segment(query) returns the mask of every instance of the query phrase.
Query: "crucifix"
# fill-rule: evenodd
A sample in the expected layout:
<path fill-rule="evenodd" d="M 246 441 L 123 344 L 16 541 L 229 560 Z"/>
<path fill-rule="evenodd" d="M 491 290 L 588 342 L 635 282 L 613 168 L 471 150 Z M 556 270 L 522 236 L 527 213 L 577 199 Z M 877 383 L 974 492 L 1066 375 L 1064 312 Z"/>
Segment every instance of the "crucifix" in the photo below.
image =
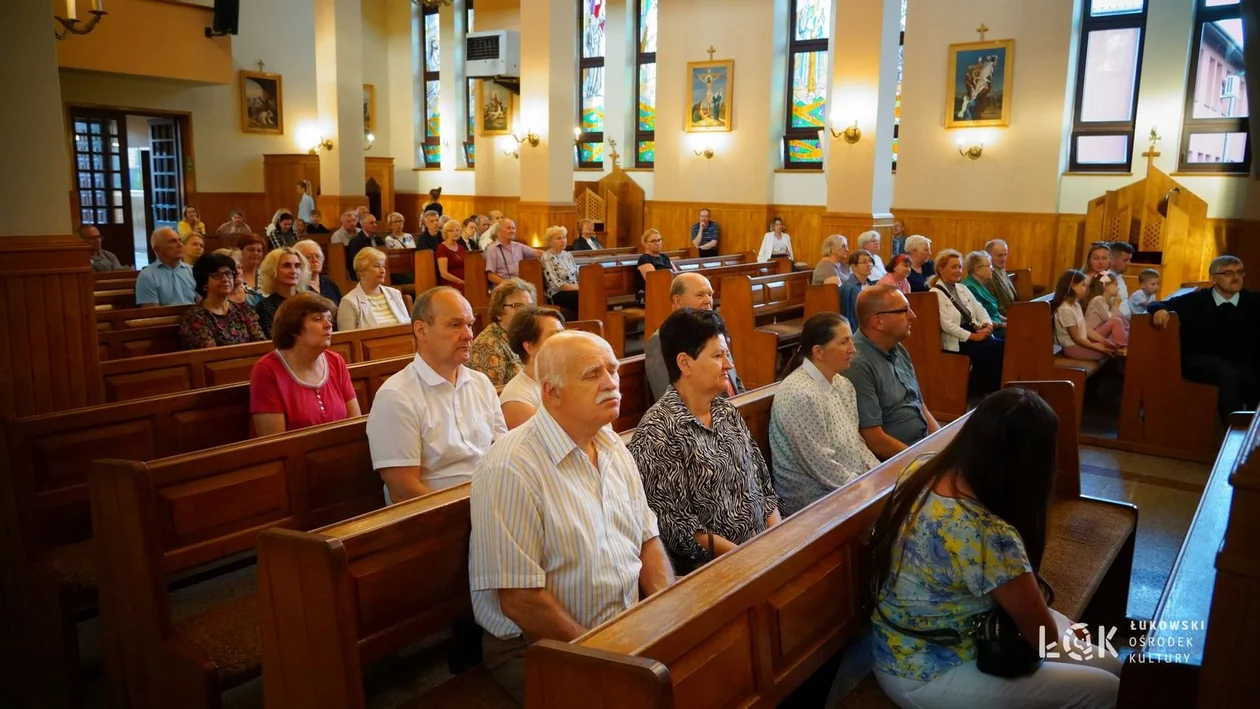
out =
<path fill-rule="evenodd" d="M 617 148 L 615 139 L 610 138 L 608 142 L 609 142 L 611 149 L 610 157 L 615 165 L 620 157 L 617 152 Z"/>
<path fill-rule="evenodd" d="M 709 55 L 709 61 L 713 61 L 713 56 L 717 50 L 711 45 L 706 51 Z"/>
<path fill-rule="evenodd" d="M 258 60 L 256 63 L 258 67 L 258 71 L 261 73 L 265 72 L 264 71 L 264 63 L 262 60 Z"/>
<path fill-rule="evenodd" d="M 989 30 L 986 24 L 982 23 L 976 30 L 978 32 L 980 41 L 985 41 L 985 35 Z"/>
<path fill-rule="evenodd" d="M 1148 137 L 1149 143 L 1149 149 L 1140 155 L 1147 158 L 1148 162 L 1148 174 L 1153 164 L 1153 160 L 1162 154 L 1156 150 L 1156 145 L 1159 141 L 1161 137 L 1158 133 L 1157 128 L 1153 126 Z"/>

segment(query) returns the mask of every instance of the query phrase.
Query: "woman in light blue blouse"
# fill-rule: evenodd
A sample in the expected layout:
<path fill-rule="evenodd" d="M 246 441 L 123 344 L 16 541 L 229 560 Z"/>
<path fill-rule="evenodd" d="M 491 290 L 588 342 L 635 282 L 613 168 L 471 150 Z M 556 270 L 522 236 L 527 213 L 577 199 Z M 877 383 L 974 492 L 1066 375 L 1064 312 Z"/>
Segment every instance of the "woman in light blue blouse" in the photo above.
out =
<path fill-rule="evenodd" d="M 916 461 L 907 470 L 877 521 L 872 541 L 872 587 L 876 592 L 873 616 L 875 676 L 883 689 L 898 706 L 922 709 L 985 706 L 1020 707 L 1115 707 L 1122 663 L 1097 648 L 1076 655 L 1086 659 L 1075 662 L 1061 646 L 1057 658 L 1018 678 L 1005 678 L 979 672 L 975 638 L 969 631 L 975 618 L 1000 606 L 1034 651 L 1044 628 L 1046 638 L 1061 638 L 1074 622 L 1050 609 L 1036 574 L 1046 545 L 1048 511 L 1053 488 L 1058 420 L 1052 409 L 1035 393 L 1016 388 L 995 391 L 981 402 L 953 441 L 935 457 Z"/>
<path fill-rule="evenodd" d="M 297 212 L 297 218 L 305 223 L 309 223 L 311 219 L 311 214 L 315 209 L 315 202 L 312 194 L 313 188 L 309 180 L 302 180 L 297 183 L 297 190 L 300 196 L 300 199 Z"/>

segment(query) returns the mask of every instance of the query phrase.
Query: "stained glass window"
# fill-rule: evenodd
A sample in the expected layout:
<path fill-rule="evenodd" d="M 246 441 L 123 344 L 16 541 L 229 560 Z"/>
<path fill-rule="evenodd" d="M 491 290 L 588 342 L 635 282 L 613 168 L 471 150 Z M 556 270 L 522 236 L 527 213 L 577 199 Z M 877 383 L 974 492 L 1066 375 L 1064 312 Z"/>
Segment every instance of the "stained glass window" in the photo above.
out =
<path fill-rule="evenodd" d="M 902 88 L 904 57 L 904 47 L 906 23 L 907 0 L 901 0 L 900 7 L 900 27 L 897 66 L 897 80 L 895 96 L 894 119 L 892 155 L 892 171 L 896 173 L 899 151 L 899 130 L 901 119 Z"/>
<path fill-rule="evenodd" d="M 423 134 L 417 162 L 426 167 L 440 167 L 441 161 L 440 128 L 440 47 L 439 16 L 436 8 L 419 8 L 421 15 L 419 43 L 422 48 L 422 75 L 420 79 L 423 85 Z"/>
<path fill-rule="evenodd" d="M 577 126 L 581 129 L 576 150 L 578 167 L 602 167 L 603 160 L 604 124 L 605 112 L 604 75 L 606 36 L 606 0 L 582 0 L 579 6 L 580 80 L 580 94 L 578 104 Z"/>
<path fill-rule="evenodd" d="M 634 163 L 636 167 L 649 168 L 654 166 L 654 139 L 656 112 L 656 60 L 658 0 L 638 0 L 636 66 L 636 92 L 637 118 L 636 122 Z"/>
<path fill-rule="evenodd" d="M 466 136 L 463 146 L 466 167 L 475 168 L 475 134 L 476 112 L 476 79 L 466 78 L 465 82 L 466 100 Z M 466 26 L 466 32 L 471 34 L 474 30 L 474 0 L 466 0 L 465 8 Z"/>
<path fill-rule="evenodd" d="M 793 0 L 789 39 L 789 102 L 785 134 L 783 139 L 785 168 L 821 169 L 822 165 L 822 148 L 818 133 L 825 126 L 829 68 L 827 47 L 831 24 L 830 0 Z"/>

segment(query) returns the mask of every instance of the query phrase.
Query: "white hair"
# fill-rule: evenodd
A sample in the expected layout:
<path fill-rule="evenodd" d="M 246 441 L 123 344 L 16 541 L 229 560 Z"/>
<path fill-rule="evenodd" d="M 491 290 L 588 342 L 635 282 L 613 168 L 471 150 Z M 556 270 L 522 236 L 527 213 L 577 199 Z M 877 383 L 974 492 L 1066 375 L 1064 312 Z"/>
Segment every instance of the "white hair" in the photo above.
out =
<path fill-rule="evenodd" d="M 907 253 L 922 248 L 931 248 L 931 240 L 927 237 L 917 234 L 907 237 L 904 243 L 904 251 Z"/>
<path fill-rule="evenodd" d="M 856 243 L 858 249 L 866 249 L 866 245 L 872 240 L 878 240 L 882 237 L 879 232 L 874 230 L 869 230 L 861 233 L 857 238 Z"/>
<path fill-rule="evenodd" d="M 549 384 L 560 389 L 568 382 L 570 358 L 574 349 L 572 345 L 580 341 L 594 343 L 604 351 L 610 355 L 614 352 L 608 342 L 595 334 L 578 330 L 566 330 L 550 337 L 545 341 L 534 358 L 535 376 L 537 382 L 544 387 Z"/>
<path fill-rule="evenodd" d="M 174 233 L 178 239 L 178 232 L 174 229 L 170 227 L 160 227 L 151 234 L 150 241 L 150 246 L 156 250 L 157 245 L 160 239 L 167 233 Z"/>
<path fill-rule="evenodd" d="M 848 244 L 847 237 L 840 234 L 834 234 L 827 237 L 822 244 L 821 250 L 823 256 L 830 256 L 836 254 L 841 243 L 847 248 Z"/>

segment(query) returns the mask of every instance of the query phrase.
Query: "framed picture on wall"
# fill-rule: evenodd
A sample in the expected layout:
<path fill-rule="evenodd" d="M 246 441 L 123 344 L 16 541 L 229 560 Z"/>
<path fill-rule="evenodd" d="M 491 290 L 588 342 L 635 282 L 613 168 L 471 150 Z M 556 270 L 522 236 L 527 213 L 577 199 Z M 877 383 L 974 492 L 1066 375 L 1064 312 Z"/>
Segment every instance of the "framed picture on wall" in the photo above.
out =
<path fill-rule="evenodd" d="M 948 46 L 947 96 L 951 99 L 946 111 L 946 128 L 959 128 L 997 126 L 1009 126 L 1010 121 L 1014 57 L 1014 39 L 954 44 Z"/>
<path fill-rule="evenodd" d="M 492 81 L 484 80 L 478 82 L 477 97 L 477 114 L 478 134 L 483 136 L 511 135 L 515 114 L 515 94 L 509 89 Z"/>
<path fill-rule="evenodd" d="M 240 75 L 241 109 L 242 131 L 248 133 L 276 134 L 283 135 L 283 118 L 282 77 L 278 74 L 241 70 Z"/>
<path fill-rule="evenodd" d="M 375 118 L 376 112 L 375 89 L 374 85 L 368 84 L 363 84 L 363 125 L 365 133 L 375 134 Z"/>
<path fill-rule="evenodd" d="M 688 110 L 685 115 L 685 132 L 728 132 L 732 130 L 733 84 L 733 60 L 688 62 L 687 99 Z"/>

